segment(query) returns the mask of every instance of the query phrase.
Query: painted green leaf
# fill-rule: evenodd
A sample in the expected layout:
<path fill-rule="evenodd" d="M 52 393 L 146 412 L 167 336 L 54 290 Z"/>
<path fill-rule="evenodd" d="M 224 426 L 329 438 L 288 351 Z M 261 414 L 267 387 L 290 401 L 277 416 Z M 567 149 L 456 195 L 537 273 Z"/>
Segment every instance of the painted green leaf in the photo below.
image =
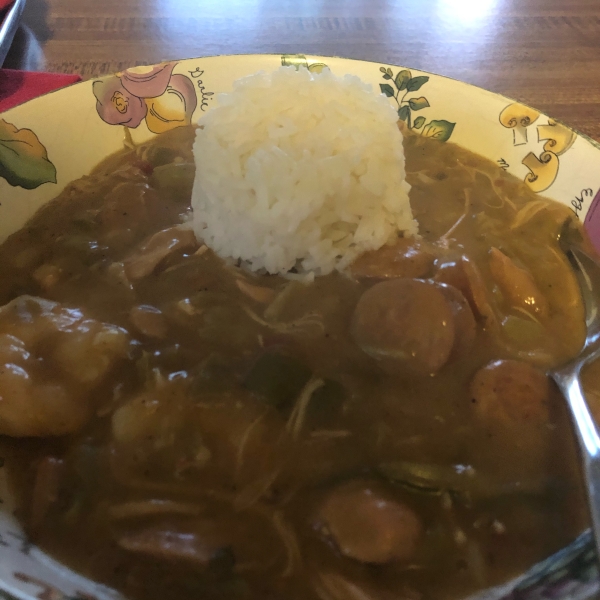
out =
<path fill-rule="evenodd" d="M 386 71 L 386 73 L 391 77 L 389 78 L 393 77 L 393 73 L 392 69 L 388 67 Z"/>
<path fill-rule="evenodd" d="M 407 91 L 413 92 L 419 90 L 425 83 L 429 81 L 429 76 L 418 76 L 411 79 L 407 84 Z"/>
<path fill-rule="evenodd" d="M 407 84 L 411 79 L 411 72 L 408 70 L 403 70 L 398 72 L 395 79 L 395 84 L 397 88 L 401 91 L 407 88 Z"/>
<path fill-rule="evenodd" d="M 388 97 L 394 97 L 395 95 L 393 88 L 388 84 L 380 84 L 380 88 L 382 93 L 386 95 Z"/>
<path fill-rule="evenodd" d="M 56 183 L 56 170 L 53 164 L 49 161 L 46 149 L 41 143 L 33 131 L 26 129 L 19 129 L 0 118 L 0 176 L 6 179 L 10 185 L 22 187 L 26 189 L 33 189 L 45 183 Z"/>
<path fill-rule="evenodd" d="M 393 78 L 388 74 L 387 73 L 383 75 L 383 78 L 387 80 L 391 80 Z"/>
<path fill-rule="evenodd" d="M 407 121 L 409 119 L 410 115 L 410 110 L 409 106 L 405 105 L 401 107 L 400 107 L 398 111 L 398 115 L 399 119 L 403 121 Z"/>
<path fill-rule="evenodd" d="M 422 135 L 425 137 L 431 137 L 443 141 L 447 141 L 451 137 L 455 124 L 444 120 L 432 120 L 423 128 Z"/>
<path fill-rule="evenodd" d="M 381 66 L 379 70 L 381 70 L 379 71 L 385 74 L 387 73 L 386 68 L 382 66 L 382 68 Z"/>
<path fill-rule="evenodd" d="M 413 127 L 415 128 L 413 129 L 420 129 L 423 125 L 425 122 L 425 117 L 421 116 L 420 116 L 415 119 Z"/>
<path fill-rule="evenodd" d="M 418 97 L 420 98 L 409 99 L 409 104 L 411 109 L 417 111 L 430 106 L 429 102 L 428 101 L 425 97 Z"/>

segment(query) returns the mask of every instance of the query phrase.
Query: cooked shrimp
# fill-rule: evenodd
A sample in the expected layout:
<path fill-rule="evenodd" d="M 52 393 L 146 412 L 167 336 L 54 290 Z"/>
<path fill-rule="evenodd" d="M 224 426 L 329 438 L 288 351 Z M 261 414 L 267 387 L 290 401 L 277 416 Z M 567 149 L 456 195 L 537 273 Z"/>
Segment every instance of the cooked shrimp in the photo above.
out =
<path fill-rule="evenodd" d="M 434 278 L 435 282 L 445 283 L 453 286 L 460 291 L 468 302 L 475 317 L 482 323 L 485 328 L 498 328 L 498 320 L 491 303 L 485 282 L 477 266 L 464 255 L 458 259 L 442 262 L 438 265 L 438 269 Z"/>
<path fill-rule="evenodd" d="M 490 252 L 489 266 L 493 277 L 505 296 L 507 301 L 516 307 L 523 309 L 530 313 L 543 318 L 548 315 L 549 307 L 547 299 L 540 291 L 532 275 L 526 270 L 516 265 L 514 261 L 498 249 L 492 248 Z"/>
<path fill-rule="evenodd" d="M 57 303 L 30 296 L 21 296 L 0 309 L 0 433 L 17 437 L 60 435 L 78 431 L 92 415 L 93 407 L 89 400 L 90 392 L 104 377 L 117 361 L 127 355 L 129 347 L 127 332 L 121 328 L 85 318 L 81 311 L 64 307 Z"/>

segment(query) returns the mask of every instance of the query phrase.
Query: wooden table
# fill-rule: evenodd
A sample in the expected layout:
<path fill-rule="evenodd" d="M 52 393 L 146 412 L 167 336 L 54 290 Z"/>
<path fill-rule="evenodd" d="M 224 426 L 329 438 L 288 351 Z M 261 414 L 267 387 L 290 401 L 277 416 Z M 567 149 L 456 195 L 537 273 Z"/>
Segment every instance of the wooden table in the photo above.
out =
<path fill-rule="evenodd" d="M 128 66 L 152 63 L 167 59 L 231 53 L 295 53 L 335 55 L 401 65 L 448 75 L 507 95 L 544 111 L 600 141 L 600 0 L 183 0 L 28 0 L 23 21 L 41 45 L 45 63 L 36 52 L 35 40 L 29 39 L 29 53 L 24 51 L 24 35 L 10 57 L 7 65 L 79 74 L 86 78 L 115 71 Z"/>

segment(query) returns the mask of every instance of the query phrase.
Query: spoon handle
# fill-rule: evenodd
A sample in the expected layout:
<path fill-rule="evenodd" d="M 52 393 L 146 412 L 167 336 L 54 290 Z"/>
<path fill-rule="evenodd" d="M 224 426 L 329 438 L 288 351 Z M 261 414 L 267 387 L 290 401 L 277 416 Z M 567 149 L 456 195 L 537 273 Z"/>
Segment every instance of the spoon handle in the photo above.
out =
<path fill-rule="evenodd" d="M 585 479 L 587 493 L 597 554 L 600 558 L 600 435 L 590 412 L 584 396 L 579 377 L 580 365 L 575 364 L 550 374 L 562 392 L 567 401 L 573 421 L 582 457 L 583 474 Z"/>

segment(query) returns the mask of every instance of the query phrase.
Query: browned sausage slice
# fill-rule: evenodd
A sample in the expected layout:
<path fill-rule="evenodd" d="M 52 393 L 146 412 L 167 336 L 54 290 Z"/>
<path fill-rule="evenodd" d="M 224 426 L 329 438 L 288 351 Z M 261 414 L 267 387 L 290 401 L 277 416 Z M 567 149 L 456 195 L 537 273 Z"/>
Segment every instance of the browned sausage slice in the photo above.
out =
<path fill-rule="evenodd" d="M 548 406 L 550 391 L 549 381 L 546 375 L 527 363 L 515 360 L 498 360 L 488 364 L 477 372 L 471 383 L 471 394 L 477 413 L 488 422 L 492 421 L 502 425 L 507 425 L 544 422 L 548 420 Z"/>
<path fill-rule="evenodd" d="M 434 253 L 421 241 L 411 237 L 398 239 L 393 245 L 386 245 L 376 250 L 366 252 L 358 257 L 350 267 L 351 274 L 358 279 L 367 278 L 381 279 L 398 278 L 415 278 L 426 277 L 431 273 L 435 257 Z"/>
<path fill-rule="evenodd" d="M 441 290 L 449 301 L 451 306 L 454 317 L 455 329 L 455 338 L 454 345 L 451 352 L 450 361 L 466 355 L 472 347 L 475 340 L 477 328 L 476 322 L 470 306 L 463 294 L 456 288 L 450 285 L 444 284 L 438 284 Z"/>
<path fill-rule="evenodd" d="M 219 547 L 209 544 L 203 539 L 191 532 L 181 532 L 166 528 L 158 528 L 154 527 L 122 536 L 118 541 L 119 546 L 133 553 L 145 555 L 165 561 L 180 561 L 189 562 L 202 567 L 207 567 L 212 559 L 218 554 Z"/>
<path fill-rule="evenodd" d="M 412 509 L 390 497 L 375 483 L 354 481 L 342 485 L 330 491 L 320 508 L 318 518 L 324 533 L 332 540 L 343 555 L 365 563 L 382 564 L 394 561 L 408 561 L 414 554 L 422 532 L 421 522 Z"/>
<path fill-rule="evenodd" d="M 551 439 L 549 429 L 551 388 L 547 377 L 530 364 L 515 360 L 498 360 L 488 364 L 477 372 L 471 383 L 471 402 L 479 425 L 475 428 L 487 441 L 480 446 L 478 453 L 479 468 L 483 469 L 504 481 L 519 481 L 535 486 L 543 485 L 544 474 L 552 473 L 552 467 L 549 463 Z"/>
<path fill-rule="evenodd" d="M 406 371 L 419 374 L 432 374 L 437 372 L 448 360 L 454 344 L 455 333 L 454 318 L 451 305 L 437 283 L 411 279 L 395 279 L 376 284 L 364 293 L 357 304 L 352 320 L 351 331 L 356 342 L 365 352 L 380 362 L 381 366 L 388 371 Z"/>

